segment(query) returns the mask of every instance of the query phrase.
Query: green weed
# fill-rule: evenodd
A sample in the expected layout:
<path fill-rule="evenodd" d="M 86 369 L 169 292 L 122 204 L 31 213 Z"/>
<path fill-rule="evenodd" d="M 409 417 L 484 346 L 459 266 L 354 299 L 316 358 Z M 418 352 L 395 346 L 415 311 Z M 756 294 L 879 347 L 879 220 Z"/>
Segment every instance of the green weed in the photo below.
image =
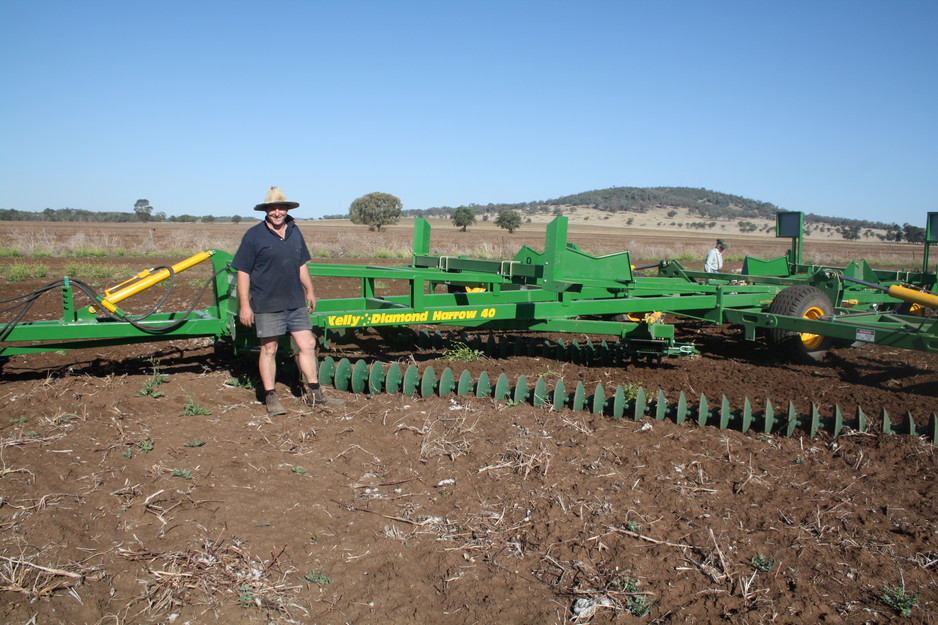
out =
<path fill-rule="evenodd" d="M 135 396 L 148 396 L 156 398 L 166 395 L 161 391 L 156 388 L 169 380 L 169 376 L 159 372 L 159 366 L 156 360 L 151 360 L 151 375 L 144 381 L 144 387 Z"/>
<path fill-rule="evenodd" d="M 130 269 L 126 266 L 117 266 L 99 262 L 85 262 L 83 263 L 71 262 L 66 265 L 65 270 L 66 275 L 86 279 L 105 279 L 110 280 L 131 275 Z"/>
<path fill-rule="evenodd" d="M 769 572 L 774 569 L 776 563 L 774 557 L 771 558 L 762 554 L 757 555 L 750 559 L 750 564 L 757 570 L 764 573 Z"/>
<path fill-rule="evenodd" d="M 258 380 L 256 377 L 242 372 L 237 378 L 232 378 L 223 383 L 227 386 L 252 390 L 256 388 Z"/>
<path fill-rule="evenodd" d="M 625 610 L 634 616 L 638 617 L 642 617 L 648 614 L 654 602 L 644 595 L 634 595 L 627 598 L 624 605 Z M 609 585 L 610 589 L 625 593 L 638 593 L 640 581 L 636 578 L 625 575 L 625 576 L 615 578 Z"/>
<path fill-rule="evenodd" d="M 638 394 L 642 387 L 640 385 L 630 384 L 623 387 L 623 394 L 625 401 L 631 401 L 637 398 Z"/>
<path fill-rule="evenodd" d="M 23 417 L 13 418 L 10 419 L 10 423 L 13 424 L 22 424 L 28 422 L 28 417 L 24 416 Z"/>
<path fill-rule="evenodd" d="M 312 584 L 323 585 L 331 583 L 333 580 L 328 577 L 321 571 L 308 571 L 300 580 Z"/>
<path fill-rule="evenodd" d="M 252 590 L 250 586 L 246 584 L 242 584 L 240 588 L 239 601 L 240 605 L 245 608 L 250 607 L 254 605 L 254 599 Z"/>
<path fill-rule="evenodd" d="M 638 596 L 631 596 L 626 599 L 625 604 L 625 610 L 632 615 L 640 618 L 646 616 L 649 612 L 655 600 L 648 599 L 646 595 L 640 595 Z"/>
<path fill-rule="evenodd" d="M 123 456 L 128 459 L 132 458 L 133 454 L 132 449 L 128 448 L 122 452 L 122 456 Z"/>
<path fill-rule="evenodd" d="M 151 438 L 141 440 L 137 443 L 137 447 L 144 452 L 147 453 L 154 449 L 154 442 Z"/>
<path fill-rule="evenodd" d="M 188 469 L 178 468 L 174 468 L 172 471 L 172 477 L 178 477 L 182 478 L 186 480 L 191 480 L 191 473 Z"/>
<path fill-rule="evenodd" d="M 461 362 L 472 362 L 477 360 L 484 355 L 483 351 L 472 349 L 464 343 L 456 341 L 450 344 L 449 348 L 445 349 L 441 354 L 441 358 L 447 360 Z"/>
<path fill-rule="evenodd" d="M 12 258 L 19 257 L 20 253 L 19 249 L 10 247 L 11 248 L 4 247 L 0 247 L 0 257 Z"/>
<path fill-rule="evenodd" d="M 185 447 L 192 448 L 197 448 L 203 446 L 206 442 L 202 440 L 192 440 L 194 441 L 189 441 L 185 443 L 184 444 Z"/>
<path fill-rule="evenodd" d="M 16 282 L 33 278 L 45 278 L 48 272 L 48 267 L 44 265 L 35 263 L 16 263 L 12 265 L 4 266 L 0 272 L 9 282 Z"/>
<path fill-rule="evenodd" d="M 903 616 L 909 617 L 918 600 L 918 595 L 908 593 L 903 586 L 884 586 L 881 599 L 885 605 L 894 609 Z"/>
<path fill-rule="evenodd" d="M 211 411 L 195 403 L 191 396 L 187 396 L 184 411 L 180 414 L 184 416 L 212 415 Z"/>
<path fill-rule="evenodd" d="M 635 533 L 639 534 L 643 531 L 643 526 L 638 522 L 633 520 L 627 522 L 625 526 L 626 530 Z"/>
<path fill-rule="evenodd" d="M 292 466 L 291 471 L 295 474 L 303 475 L 307 473 L 306 469 L 300 466 Z"/>
<path fill-rule="evenodd" d="M 638 592 L 639 580 L 626 575 L 627 576 L 618 577 L 612 580 L 610 584 L 610 588 L 617 591 L 627 593 L 633 593 Z"/>

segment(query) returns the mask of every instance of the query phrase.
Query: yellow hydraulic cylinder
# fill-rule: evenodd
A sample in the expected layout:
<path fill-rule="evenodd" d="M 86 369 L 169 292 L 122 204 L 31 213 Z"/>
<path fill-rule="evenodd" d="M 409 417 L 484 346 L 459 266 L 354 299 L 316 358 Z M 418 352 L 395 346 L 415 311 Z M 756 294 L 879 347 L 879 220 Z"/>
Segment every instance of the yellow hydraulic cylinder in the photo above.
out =
<path fill-rule="evenodd" d="M 892 297 L 911 303 L 917 304 L 934 309 L 938 309 L 938 296 L 930 293 L 907 288 L 897 285 L 888 287 L 887 293 Z"/>
<path fill-rule="evenodd" d="M 171 272 L 166 267 L 158 270 L 148 269 L 141 272 L 120 284 L 105 290 L 104 295 L 99 301 L 100 305 L 115 314 L 118 310 L 115 304 L 160 282 L 170 276 Z M 209 250 L 194 255 L 176 264 L 171 266 L 172 273 L 179 273 L 209 258 L 214 254 L 214 250 Z M 94 312 L 93 307 L 89 307 L 90 312 Z"/>

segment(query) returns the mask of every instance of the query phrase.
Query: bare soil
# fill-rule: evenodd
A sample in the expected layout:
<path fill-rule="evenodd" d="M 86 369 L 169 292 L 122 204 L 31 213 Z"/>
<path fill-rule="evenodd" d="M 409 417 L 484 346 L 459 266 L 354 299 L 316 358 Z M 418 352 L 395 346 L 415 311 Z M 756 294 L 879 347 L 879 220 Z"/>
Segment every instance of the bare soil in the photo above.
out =
<path fill-rule="evenodd" d="M 884 587 L 917 597 L 907 623 L 938 623 L 938 529 L 935 446 L 919 437 L 850 432 L 839 437 L 762 435 L 648 419 L 636 421 L 474 397 L 371 396 L 329 391 L 347 404 L 307 409 L 291 392 L 286 371 L 280 386 L 289 414 L 268 419 L 253 390 L 236 383 L 253 375 L 254 365 L 201 339 L 12 357 L 0 376 L 0 623 L 713 623 L 889 623 L 901 617 L 884 599 Z M 439 350 L 422 351 L 365 334 L 322 355 L 471 371 L 567 384 L 640 385 L 649 392 L 730 399 L 733 405 L 794 402 L 802 413 L 814 403 L 826 418 L 837 404 L 849 419 L 859 405 L 874 423 L 884 408 L 897 421 L 908 412 L 923 425 L 938 407 L 938 355 L 873 346 L 835 349 L 824 362 L 812 366 L 783 364 L 734 329 L 678 320 L 678 339 L 697 343 L 702 356 L 650 366 L 586 366 L 545 358 L 487 356 L 470 364 L 442 360 Z M 197 287 L 181 280 L 165 306 L 172 311 L 189 308 Z M 320 298 L 349 296 L 349 281 L 318 279 Z M 29 292 L 44 280 L 0 285 L 2 298 Z M 32 313 L 54 319 L 57 301 L 47 294 Z"/>

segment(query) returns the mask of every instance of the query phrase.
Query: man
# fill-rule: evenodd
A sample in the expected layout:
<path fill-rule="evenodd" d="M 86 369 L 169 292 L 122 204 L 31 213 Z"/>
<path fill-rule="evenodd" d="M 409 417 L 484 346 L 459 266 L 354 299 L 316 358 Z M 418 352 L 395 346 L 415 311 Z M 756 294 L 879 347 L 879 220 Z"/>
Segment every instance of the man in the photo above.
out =
<path fill-rule="evenodd" d="M 723 268 L 723 262 L 722 253 L 727 247 L 725 243 L 722 239 L 717 239 L 714 248 L 710 250 L 706 258 L 704 270 L 708 273 L 717 273 Z"/>
<path fill-rule="evenodd" d="M 305 381 L 301 390 L 308 406 L 330 403 L 341 404 L 336 400 L 328 400 L 319 386 L 315 352 L 316 345 L 309 314 L 316 308 L 316 297 L 306 264 L 311 258 L 301 233 L 288 211 L 299 206 L 298 202 L 289 202 L 278 187 L 274 186 L 267 192 L 264 203 L 256 205 L 255 210 L 266 212 L 265 220 L 250 228 L 244 235 L 231 265 L 236 270 L 240 322 L 247 327 L 254 326 L 260 343 L 259 370 L 268 415 L 275 416 L 287 413 L 275 392 L 276 360 L 279 337 L 289 332 L 299 349 L 298 364 Z"/>

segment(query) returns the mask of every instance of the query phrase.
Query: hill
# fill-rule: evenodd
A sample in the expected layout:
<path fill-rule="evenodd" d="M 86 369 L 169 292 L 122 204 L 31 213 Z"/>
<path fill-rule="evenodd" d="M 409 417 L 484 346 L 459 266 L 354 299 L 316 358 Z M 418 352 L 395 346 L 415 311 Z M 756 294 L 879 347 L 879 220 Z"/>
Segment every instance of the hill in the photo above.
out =
<path fill-rule="evenodd" d="M 614 223 L 638 228 L 679 229 L 702 231 L 714 230 L 719 225 L 724 232 L 730 224 L 740 232 L 774 232 L 775 214 L 782 209 L 771 203 L 700 188 L 676 187 L 613 187 L 608 189 L 594 190 L 552 199 L 518 203 L 491 203 L 486 205 L 470 204 L 470 208 L 484 219 L 505 209 L 518 210 L 530 221 L 540 221 L 543 216 L 568 215 L 574 222 L 593 219 L 610 220 Z M 850 239 L 873 238 L 893 240 L 905 238 L 902 226 L 883 222 L 805 214 L 806 234 Z M 419 210 L 404 210 L 408 216 L 443 217 L 451 215 L 456 207 L 443 206 Z M 914 234 L 919 228 L 912 226 L 904 229 Z"/>

